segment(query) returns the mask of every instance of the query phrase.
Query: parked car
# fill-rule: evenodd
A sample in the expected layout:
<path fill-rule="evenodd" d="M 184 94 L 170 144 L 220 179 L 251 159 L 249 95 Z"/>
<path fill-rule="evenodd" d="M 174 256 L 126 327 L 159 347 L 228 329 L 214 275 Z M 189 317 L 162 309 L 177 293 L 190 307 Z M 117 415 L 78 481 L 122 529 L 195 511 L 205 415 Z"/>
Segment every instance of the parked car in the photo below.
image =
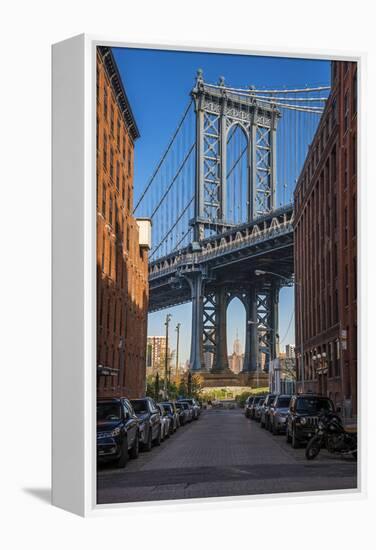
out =
<path fill-rule="evenodd" d="M 258 422 L 260 422 L 261 418 L 261 413 L 262 409 L 265 399 L 265 397 L 261 397 L 261 398 L 255 406 L 254 409 L 254 419 Z"/>
<path fill-rule="evenodd" d="M 252 405 L 255 399 L 255 397 L 254 396 L 250 396 L 246 399 L 244 407 L 244 413 L 247 418 L 250 418 L 251 414 L 250 415 Z"/>
<path fill-rule="evenodd" d="M 161 404 L 157 404 L 157 407 L 160 413 L 161 419 L 161 441 L 162 441 L 170 436 L 170 426 L 171 422 L 170 418 L 164 408 Z"/>
<path fill-rule="evenodd" d="M 172 402 L 165 402 L 161 403 L 162 408 L 163 407 L 170 419 L 170 435 L 174 433 L 180 425 L 179 418 L 179 413 L 174 403 Z"/>
<path fill-rule="evenodd" d="M 293 448 L 298 448 L 302 443 L 306 443 L 315 433 L 319 420 L 320 414 L 334 412 L 334 406 L 332 400 L 319 394 L 308 393 L 306 394 L 300 394 L 292 396 L 289 407 L 286 426 L 286 441 L 291 443 Z"/>
<path fill-rule="evenodd" d="M 140 428 L 140 441 L 143 450 L 150 451 L 153 443 L 158 446 L 161 442 L 161 415 L 153 399 L 149 397 L 138 399 L 134 399 L 130 400 L 136 414 L 141 421 Z"/>
<path fill-rule="evenodd" d="M 178 408 L 180 415 L 180 422 L 182 426 L 188 422 L 191 422 L 193 418 L 193 410 L 189 403 L 181 401 L 177 401 L 176 403 L 176 407 Z"/>
<path fill-rule="evenodd" d="M 201 407 L 197 401 L 193 398 L 186 398 L 184 399 L 179 399 L 178 402 L 185 402 L 189 404 L 192 408 L 193 419 L 197 420 L 199 417 L 201 413 Z"/>
<path fill-rule="evenodd" d="M 253 399 L 253 400 L 249 407 L 249 417 L 253 419 L 255 419 L 255 415 L 257 406 L 260 402 L 264 400 L 264 396 L 255 396 Z"/>
<path fill-rule="evenodd" d="M 286 431 L 286 420 L 289 408 L 289 404 L 291 399 L 291 395 L 277 395 L 270 407 L 269 418 L 269 428 L 271 432 L 275 435 Z"/>
<path fill-rule="evenodd" d="M 97 399 L 97 454 L 98 462 L 116 461 L 119 468 L 123 468 L 126 464 L 128 457 L 137 459 L 139 452 L 140 422 L 133 409 L 131 404 L 128 399 L 124 398 Z"/>
<path fill-rule="evenodd" d="M 266 395 L 265 400 L 261 408 L 260 423 L 261 427 L 264 428 L 268 429 L 269 427 L 269 423 L 270 407 L 274 400 L 276 396 L 276 394 L 274 394 L 270 393 Z"/>

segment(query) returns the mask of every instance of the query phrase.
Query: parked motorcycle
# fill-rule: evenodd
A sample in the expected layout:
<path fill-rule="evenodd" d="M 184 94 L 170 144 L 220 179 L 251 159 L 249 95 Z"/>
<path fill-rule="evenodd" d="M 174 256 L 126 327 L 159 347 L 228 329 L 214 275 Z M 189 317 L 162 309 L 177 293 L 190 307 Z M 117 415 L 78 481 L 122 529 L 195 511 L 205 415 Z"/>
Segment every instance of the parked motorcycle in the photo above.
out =
<path fill-rule="evenodd" d="M 306 447 L 305 455 L 308 460 L 311 460 L 317 457 L 321 449 L 322 448 L 326 448 L 330 453 L 345 456 L 351 456 L 356 459 L 357 457 L 357 436 L 358 435 L 346 432 L 339 416 L 334 413 L 328 413 L 320 416 L 316 433 L 309 441 Z"/>

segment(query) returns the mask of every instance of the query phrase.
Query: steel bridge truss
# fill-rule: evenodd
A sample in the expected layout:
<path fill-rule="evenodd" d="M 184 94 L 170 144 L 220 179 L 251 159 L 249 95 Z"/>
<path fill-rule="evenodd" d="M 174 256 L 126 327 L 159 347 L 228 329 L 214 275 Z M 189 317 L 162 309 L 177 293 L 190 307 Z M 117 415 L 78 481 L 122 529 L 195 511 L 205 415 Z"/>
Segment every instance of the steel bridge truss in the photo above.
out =
<path fill-rule="evenodd" d="M 201 73 L 199 71 L 195 87 L 191 93 L 194 101 L 196 117 L 196 169 L 194 218 L 190 221 L 194 231 L 194 241 L 199 242 L 211 235 L 219 233 L 229 228 L 233 222 L 227 218 L 226 209 L 227 191 L 227 146 L 231 139 L 231 133 L 238 126 L 242 129 L 246 138 L 247 166 L 246 190 L 247 202 L 247 217 L 242 222 L 249 222 L 261 215 L 271 212 L 275 206 L 275 192 L 276 170 L 275 161 L 276 139 L 276 126 L 280 114 L 274 104 L 258 103 L 255 97 L 250 93 L 249 97 L 241 96 L 228 90 L 222 81 L 218 89 L 204 83 Z"/>

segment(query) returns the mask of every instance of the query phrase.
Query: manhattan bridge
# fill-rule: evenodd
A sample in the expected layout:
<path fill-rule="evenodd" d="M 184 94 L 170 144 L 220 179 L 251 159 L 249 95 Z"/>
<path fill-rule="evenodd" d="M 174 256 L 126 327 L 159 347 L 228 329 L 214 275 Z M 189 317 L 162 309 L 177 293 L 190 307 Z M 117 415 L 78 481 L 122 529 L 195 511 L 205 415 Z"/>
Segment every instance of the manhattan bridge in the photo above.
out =
<path fill-rule="evenodd" d="M 134 212 L 137 217 L 149 217 L 153 224 L 153 242 L 149 257 L 149 313 L 187 302 L 192 303 L 192 322 L 190 364 L 191 371 L 205 373 L 209 363 L 212 375 L 223 376 L 229 373 L 227 347 L 227 307 L 235 296 L 243 303 L 246 315 L 245 347 L 243 374 L 250 377 L 278 353 L 278 319 L 279 291 L 282 285 L 293 284 L 293 192 L 330 91 L 329 86 L 265 89 L 228 87 L 222 76 L 217 84 L 205 83 L 203 72 L 199 70 L 186 108 L 168 144 L 136 204 Z"/>

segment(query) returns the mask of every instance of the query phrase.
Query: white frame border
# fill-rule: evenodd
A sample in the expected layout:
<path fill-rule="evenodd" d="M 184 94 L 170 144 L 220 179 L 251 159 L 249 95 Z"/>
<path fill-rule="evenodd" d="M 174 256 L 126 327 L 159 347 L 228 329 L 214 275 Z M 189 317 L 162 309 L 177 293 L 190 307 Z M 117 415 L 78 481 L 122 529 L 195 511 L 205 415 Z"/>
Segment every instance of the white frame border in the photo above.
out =
<path fill-rule="evenodd" d="M 220 43 L 172 43 L 158 44 L 127 42 L 123 40 L 83 34 L 53 45 L 52 90 L 53 96 L 52 119 L 52 176 L 53 182 L 52 205 L 53 218 L 52 225 L 52 270 L 53 274 L 52 293 L 53 308 L 52 315 L 52 504 L 83 516 L 92 516 L 116 514 L 126 509 L 128 513 L 142 513 L 142 509 L 157 510 L 161 508 L 197 510 L 234 507 L 306 502 L 321 502 L 364 499 L 366 495 L 366 368 L 364 354 L 366 347 L 366 302 L 360 298 L 366 295 L 366 250 L 365 117 L 366 108 L 365 81 L 366 54 L 331 50 L 276 49 L 248 45 L 243 47 Z M 307 492 L 208 498 L 96 505 L 96 371 L 95 367 L 96 347 L 96 139 L 96 48 L 99 44 L 114 47 L 154 49 L 313 59 L 331 59 L 357 62 L 359 99 L 358 122 L 358 298 L 358 365 L 362 364 L 362 372 L 358 368 L 358 438 L 360 449 L 358 464 L 358 488 L 349 490 Z"/>

